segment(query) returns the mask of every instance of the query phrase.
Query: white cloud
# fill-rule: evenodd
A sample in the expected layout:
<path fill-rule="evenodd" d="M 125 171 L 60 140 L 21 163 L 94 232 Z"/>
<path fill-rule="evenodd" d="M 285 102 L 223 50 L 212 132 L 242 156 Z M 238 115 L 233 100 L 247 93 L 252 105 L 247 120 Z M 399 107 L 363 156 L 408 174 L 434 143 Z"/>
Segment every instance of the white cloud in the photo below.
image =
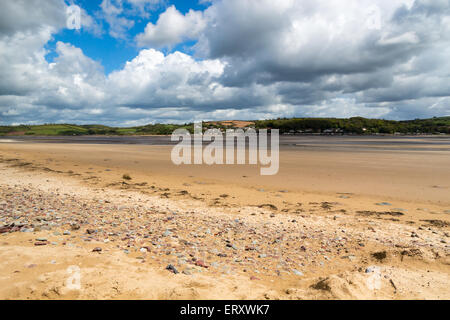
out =
<path fill-rule="evenodd" d="M 388 38 L 381 38 L 378 42 L 378 44 L 386 46 L 387 45 L 409 44 L 416 44 L 420 42 L 420 40 L 417 35 L 413 32 L 407 32 L 401 35 Z"/>
<path fill-rule="evenodd" d="M 175 6 L 170 6 L 165 12 L 160 15 L 156 25 L 150 22 L 146 27 L 144 33 L 137 35 L 136 39 L 139 46 L 144 47 L 152 47 L 156 48 L 171 47 L 177 44 L 185 41 L 195 39 L 204 30 L 206 23 L 203 18 L 203 12 L 191 10 L 185 15 L 181 14 L 176 8 Z"/>
<path fill-rule="evenodd" d="M 81 28 L 82 30 L 86 30 L 96 36 L 100 36 L 103 34 L 103 30 L 101 24 L 98 22 L 91 16 L 82 8 L 80 8 L 81 14 L 80 20 L 81 24 Z"/>
<path fill-rule="evenodd" d="M 102 0 L 100 6 L 101 10 L 100 17 L 106 21 L 109 26 L 109 33 L 112 37 L 124 40 L 128 38 L 128 31 L 134 27 L 136 15 L 141 17 L 148 18 L 151 12 L 157 8 L 165 2 L 165 0 Z"/>
<path fill-rule="evenodd" d="M 108 87 L 112 95 L 112 99 L 120 105 L 152 108 L 188 106 L 194 108 L 199 105 L 204 105 L 208 103 L 213 103 L 217 100 L 224 99 L 231 94 L 231 90 L 227 90 L 217 83 L 217 78 L 222 74 L 224 67 L 223 63 L 218 60 L 210 60 L 196 61 L 191 57 L 180 52 L 176 52 L 166 56 L 162 53 L 153 49 L 141 51 L 137 57 L 125 65 L 124 69 L 113 73 L 108 78 Z"/>
<path fill-rule="evenodd" d="M 105 19 L 109 26 L 109 32 L 110 36 L 120 39 L 126 39 L 128 30 L 134 26 L 134 21 L 123 16 L 124 11 L 122 1 L 120 0 L 103 0 L 100 6 L 102 10 L 102 17 Z"/>
<path fill-rule="evenodd" d="M 161 5 L 165 3 L 165 0 L 125 0 L 129 3 L 130 3 L 133 9 L 137 10 L 140 15 L 144 17 L 148 17 L 149 15 L 149 11 L 153 11 Z"/>

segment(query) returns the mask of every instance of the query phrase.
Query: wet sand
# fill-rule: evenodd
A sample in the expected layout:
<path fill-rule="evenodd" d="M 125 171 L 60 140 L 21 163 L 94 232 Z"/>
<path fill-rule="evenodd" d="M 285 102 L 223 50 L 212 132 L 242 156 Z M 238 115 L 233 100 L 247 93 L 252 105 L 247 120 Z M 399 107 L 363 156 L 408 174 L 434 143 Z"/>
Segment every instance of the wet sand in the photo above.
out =
<path fill-rule="evenodd" d="M 279 175 L 261 177 L 257 166 L 175 166 L 170 162 L 170 146 L 90 144 L 25 143 L 0 143 L 1 226 L 0 245 L 1 298 L 31 299 L 63 299 L 67 298 L 230 299 L 361 299 L 374 298 L 395 299 L 426 298 L 449 299 L 450 270 L 449 266 L 450 154 L 445 145 L 426 144 L 413 151 L 410 146 L 393 151 L 385 144 L 372 145 L 341 143 L 324 147 L 314 141 L 305 148 L 291 145 L 281 146 Z M 82 290 L 68 290 L 65 284 L 67 266 L 79 265 L 82 272 Z M 380 270 L 379 288 L 373 289 L 370 284 L 376 273 Z M 170 263 L 179 273 L 165 269 Z M 129 175 L 132 180 L 123 180 L 123 174 Z M 37 238 L 46 238 L 41 245 Z M 74 223 L 81 228 L 72 230 Z"/>
<path fill-rule="evenodd" d="M 293 197 L 285 196 L 294 201 L 297 194 L 308 193 L 335 196 L 339 193 L 354 193 L 356 197 L 367 197 L 375 200 L 396 201 L 402 204 L 410 202 L 450 207 L 450 151 L 435 151 L 432 144 L 422 151 L 398 150 L 394 151 L 384 150 L 369 150 L 356 146 L 343 150 L 333 145 L 327 145 L 325 149 L 300 149 L 288 146 L 281 148 L 279 173 L 274 176 L 260 176 L 260 166 L 238 165 L 211 166 L 203 165 L 189 165 L 175 166 L 170 160 L 171 146 L 128 145 L 114 144 L 105 145 L 85 144 L 38 144 L 26 143 L 14 144 L 2 143 L 0 147 L 0 151 L 4 158 L 20 158 L 33 164 L 59 171 L 80 174 L 85 178 L 97 178 L 105 182 L 114 183 L 121 180 L 123 174 L 130 174 L 134 181 L 147 183 L 170 188 L 185 189 L 187 183 L 194 192 L 202 192 L 206 183 L 208 191 L 205 195 L 208 199 L 215 198 L 226 190 L 235 194 L 237 203 L 246 204 L 249 200 L 247 196 L 239 197 L 244 191 L 257 201 L 267 198 L 267 194 L 276 193 L 281 190 L 294 192 Z"/>

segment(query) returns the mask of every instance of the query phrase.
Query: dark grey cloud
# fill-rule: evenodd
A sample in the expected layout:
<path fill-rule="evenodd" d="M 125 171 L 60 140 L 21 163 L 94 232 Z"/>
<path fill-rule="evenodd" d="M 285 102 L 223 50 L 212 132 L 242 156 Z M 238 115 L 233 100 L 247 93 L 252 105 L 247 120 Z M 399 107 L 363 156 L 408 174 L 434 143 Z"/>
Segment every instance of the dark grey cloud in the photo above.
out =
<path fill-rule="evenodd" d="M 49 0 L 45 1 L 39 0 L 21 0 L 7 1 L 5 0 L 0 2 L 0 36 L 4 35 L 9 36 L 17 32 L 21 32 L 32 31 L 43 27 L 44 26 L 51 26 L 56 28 L 63 27 L 66 22 L 65 8 L 66 7 L 63 1 L 57 0 Z"/>

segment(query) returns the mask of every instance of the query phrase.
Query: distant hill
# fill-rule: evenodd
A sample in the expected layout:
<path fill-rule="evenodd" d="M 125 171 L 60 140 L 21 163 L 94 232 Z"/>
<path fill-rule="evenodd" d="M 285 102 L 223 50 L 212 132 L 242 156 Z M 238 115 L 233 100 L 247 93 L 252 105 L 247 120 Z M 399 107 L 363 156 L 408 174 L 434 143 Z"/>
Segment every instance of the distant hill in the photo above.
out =
<path fill-rule="evenodd" d="M 243 128 L 252 127 L 258 129 L 279 129 L 281 134 L 393 134 L 397 133 L 404 134 L 450 134 L 450 117 L 439 117 L 428 119 L 420 119 L 404 121 L 399 121 L 375 119 L 368 119 L 360 117 L 354 117 L 349 119 L 329 118 L 288 118 L 268 120 L 249 121 L 233 120 L 204 122 L 204 129 L 211 128 L 225 129 L 230 128 Z M 152 124 L 125 128 L 94 125 L 52 124 L 8 126 L 0 126 L 0 136 L 17 135 L 42 136 L 106 135 L 170 135 L 175 129 L 184 128 L 193 133 L 193 123 L 180 125 L 176 124 Z"/>
<path fill-rule="evenodd" d="M 360 117 L 354 117 L 349 119 L 327 118 L 301 118 L 283 119 L 255 121 L 256 128 L 279 128 L 281 133 L 334 133 L 357 134 L 393 134 L 397 133 L 406 134 L 436 134 L 443 133 L 450 134 L 450 117 L 445 117 L 426 119 L 420 119 L 404 121 L 399 121 L 375 119 L 368 119 Z"/>
<path fill-rule="evenodd" d="M 12 136 L 16 135 L 39 136 L 70 136 L 93 135 L 168 135 L 178 128 L 188 128 L 193 125 L 182 125 L 160 124 L 123 128 L 119 127 L 112 127 L 101 125 L 84 125 L 62 124 L 44 124 L 42 125 L 31 125 L 9 126 L 0 126 L 0 136 Z"/>

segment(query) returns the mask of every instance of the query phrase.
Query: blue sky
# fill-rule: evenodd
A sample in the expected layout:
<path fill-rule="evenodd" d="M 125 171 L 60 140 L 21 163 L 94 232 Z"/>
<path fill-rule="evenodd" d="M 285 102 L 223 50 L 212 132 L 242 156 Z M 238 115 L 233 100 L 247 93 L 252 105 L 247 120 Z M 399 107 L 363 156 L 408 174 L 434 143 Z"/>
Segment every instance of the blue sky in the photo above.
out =
<path fill-rule="evenodd" d="M 205 0 L 195 1 L 140 0 L 24 0 L 0 2 L 0 124 L 70 123 L 127 126 L 161 122 L 183 123 L 198 120 L 250 120 L 286 117 L 351 117 L 358 116 L 400 120 L 450 115 L 450 0 L 431 1 L 427 0 Z M 80 7 L 81 21 L 80 30 L 70 29 L 68 9 L 72 6 Z"/>

